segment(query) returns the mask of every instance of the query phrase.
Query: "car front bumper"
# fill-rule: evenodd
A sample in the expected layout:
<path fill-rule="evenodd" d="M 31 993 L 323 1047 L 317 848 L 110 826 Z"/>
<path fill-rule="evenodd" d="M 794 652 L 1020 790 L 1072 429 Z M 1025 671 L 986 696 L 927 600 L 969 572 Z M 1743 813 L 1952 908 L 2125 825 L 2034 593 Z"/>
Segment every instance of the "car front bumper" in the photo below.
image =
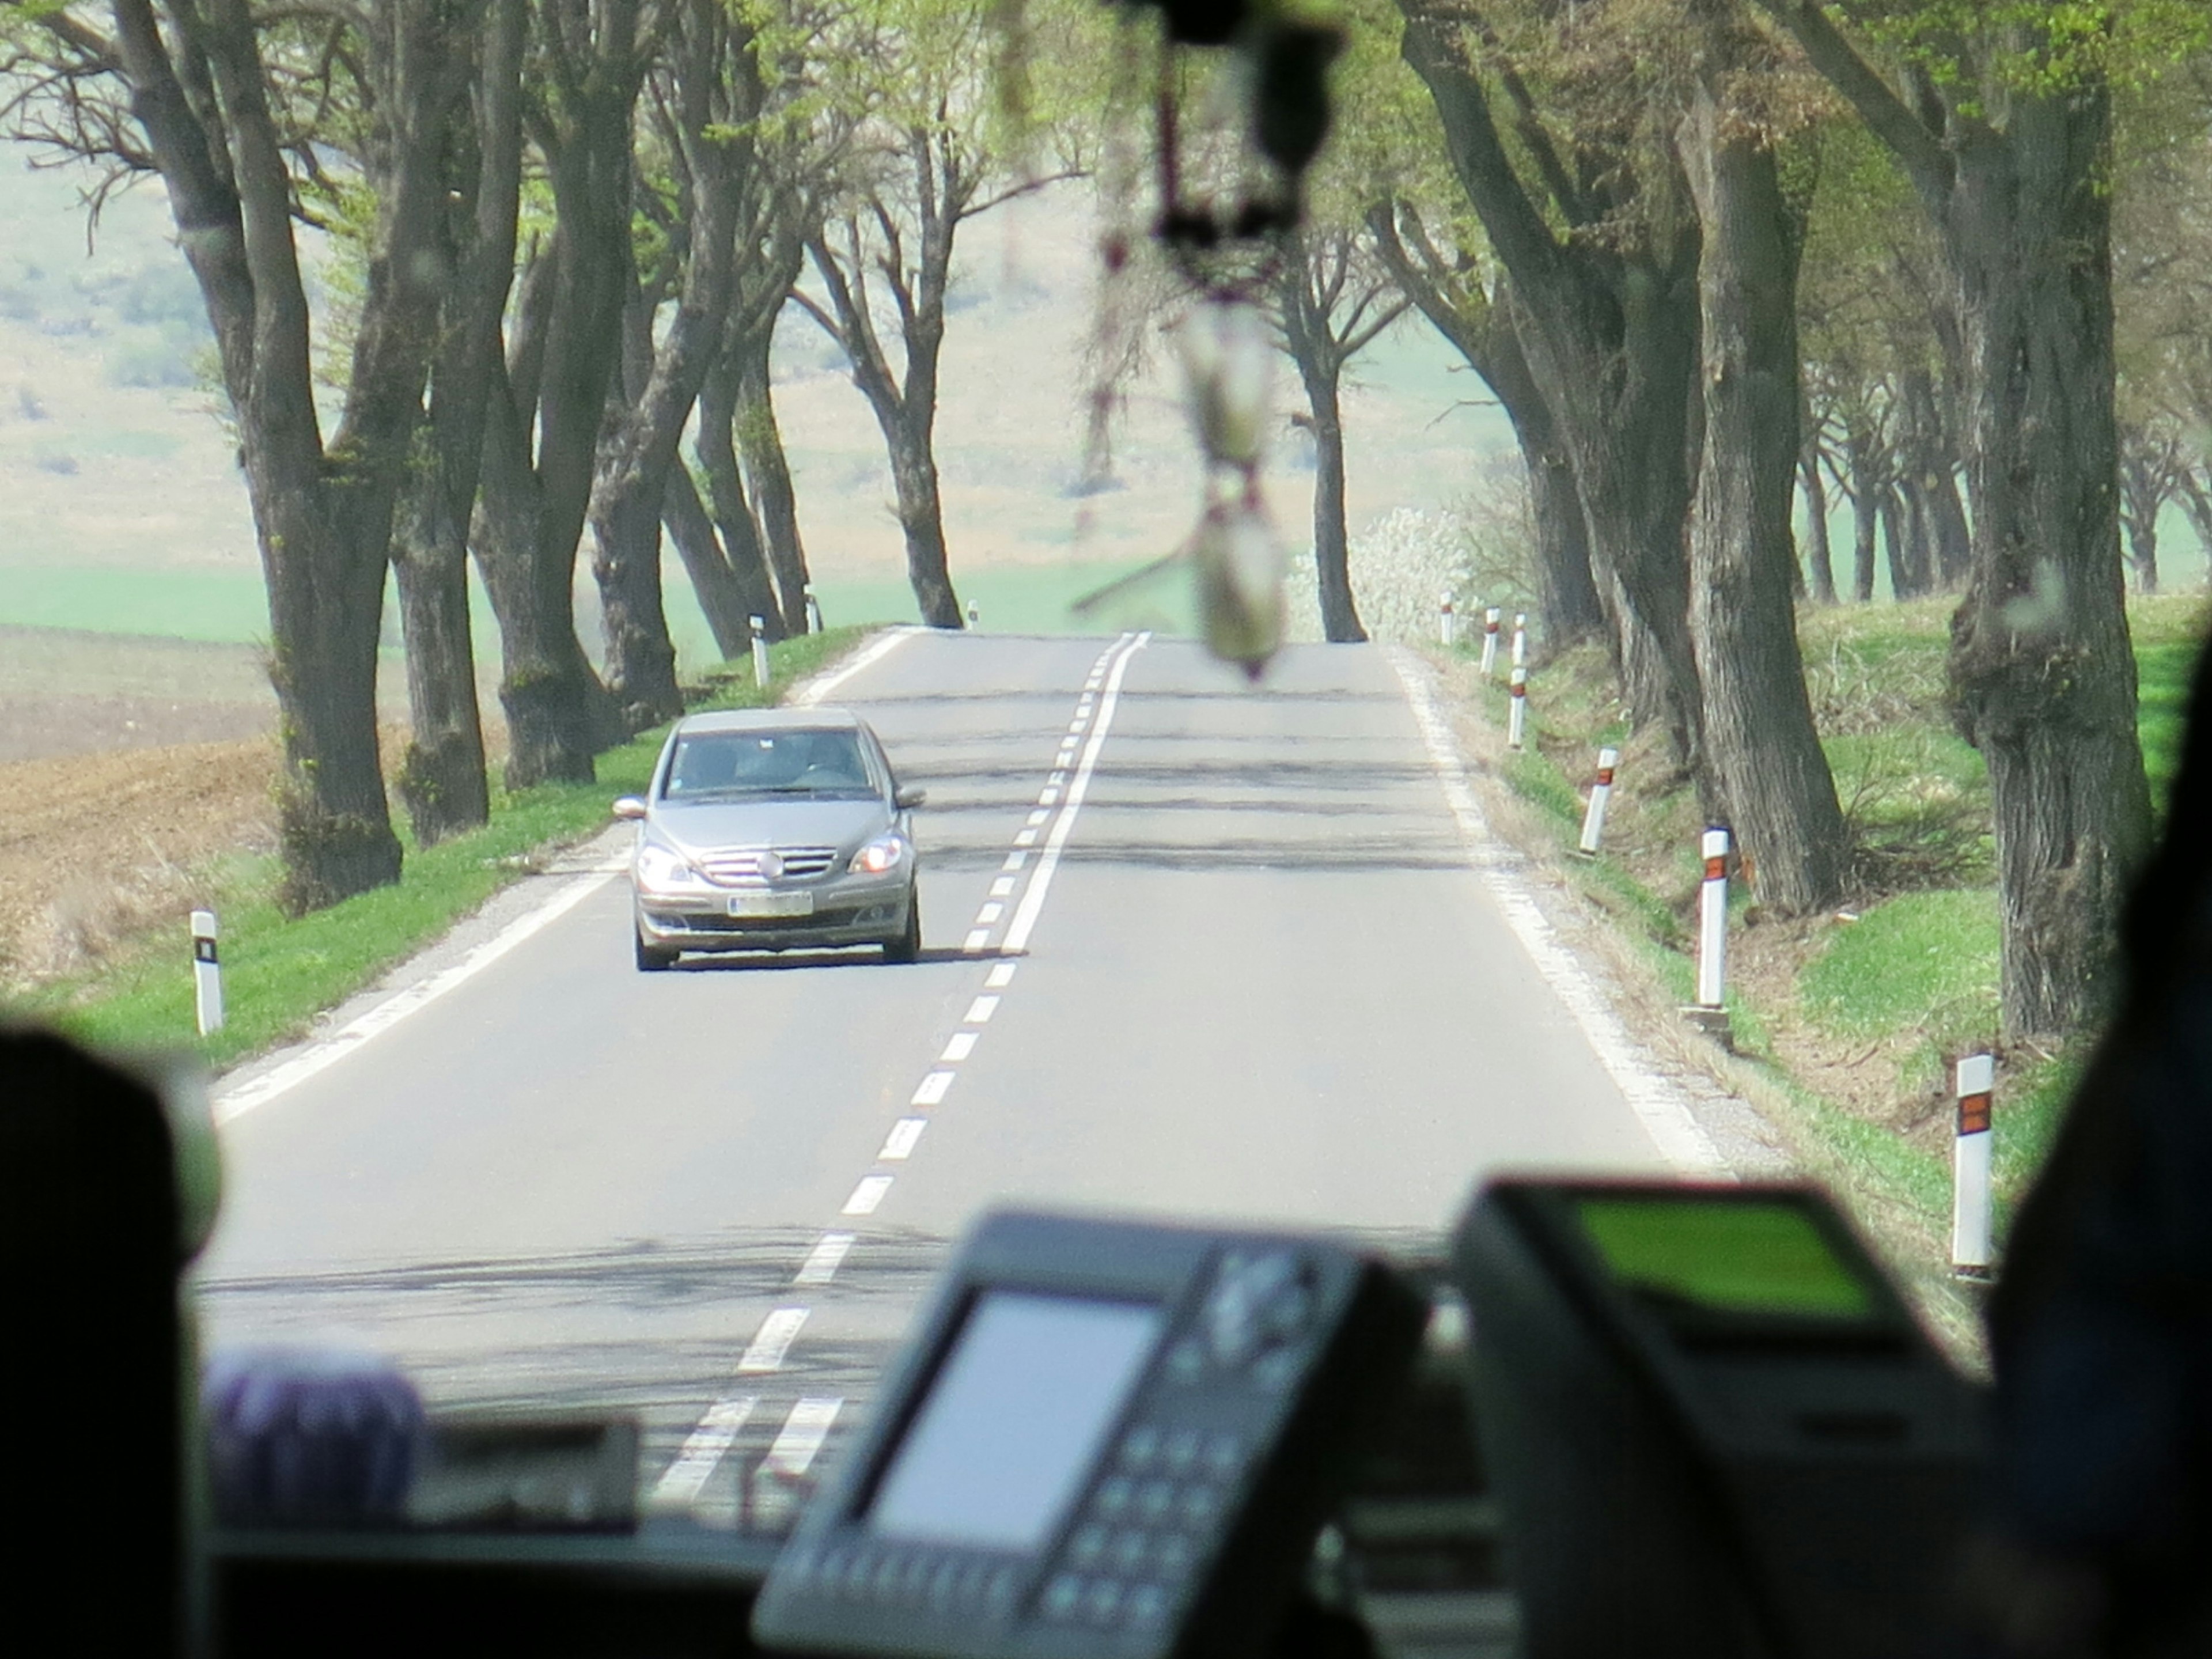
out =
<path fill-rule="evenodd" d="M 915 890 L 911 877 L 884 880 L 848 877 L 813 884 L 814 913 L 804 917 L 732 917 L 727 914 L 727 890 L 684 895 L 647 891 L 633 884 L 638 932 L 647 945 L 686 951 L 777 951 L 874 944 L 896 939 L 905 932 Z"/>

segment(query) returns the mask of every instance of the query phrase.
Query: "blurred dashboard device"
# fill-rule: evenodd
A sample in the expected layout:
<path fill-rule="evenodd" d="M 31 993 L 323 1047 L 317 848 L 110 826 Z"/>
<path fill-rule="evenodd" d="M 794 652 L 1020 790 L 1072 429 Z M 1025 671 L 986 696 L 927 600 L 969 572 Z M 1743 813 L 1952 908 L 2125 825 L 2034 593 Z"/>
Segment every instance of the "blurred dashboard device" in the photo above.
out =
<path fill-rule="evenodd" d="M 775 1565 L 754 1610 L 753 1633 L 763 1646 L 935 1659 L 1152 1659 L 1172 1654 L 1227 1655 L 1265 1648 L 1341 1488 L 1363 1426 L 1403 1384 L 1428 1314 L 1427 1300 L 1379 1263 L 1322 1237 L 1210 1231 L 1024 1212 L 990 1215 L 969 1234 L 887 1379 L 878 1417 Z"/>
<path fill-rule="evenodd" d="M 1880 1267 L 1825 1196 L 1803 1188 L 1504 1181 L 1480 1193 L 1455 1238 L 1454 1272 L 1472 1312 L 1474 1422 L 1504 1508 L 1528 1659 L 1567 1659 L 1632 1650 L 1645 1659 L 1903 1659 L 1942 1650 L 1948 1577 L 1976 1498 L 1981 1455 L 1976 1392 L 1936 1352 Z"/>

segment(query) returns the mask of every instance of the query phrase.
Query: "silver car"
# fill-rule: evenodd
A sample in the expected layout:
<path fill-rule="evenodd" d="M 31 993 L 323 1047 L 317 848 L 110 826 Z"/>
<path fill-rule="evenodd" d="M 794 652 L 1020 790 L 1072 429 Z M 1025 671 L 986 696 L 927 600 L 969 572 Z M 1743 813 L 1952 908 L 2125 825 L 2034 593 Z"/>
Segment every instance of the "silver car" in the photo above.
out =
<path fill-rule="evenodd" d="M 683 952 L 879 945 L 888 962 L 915 961 L 921 939 L 910 811 L 923 803 L 923 791 L 900 787 L 877 736 L 854 714 L 818 708 L 722 712 L 686 717 L 670 732 L 645 798 L 624 797 L 614 803 L 615 816 L 639 823 L 632 865 L 636 966 L 641 972 L 667 969 Z"/>

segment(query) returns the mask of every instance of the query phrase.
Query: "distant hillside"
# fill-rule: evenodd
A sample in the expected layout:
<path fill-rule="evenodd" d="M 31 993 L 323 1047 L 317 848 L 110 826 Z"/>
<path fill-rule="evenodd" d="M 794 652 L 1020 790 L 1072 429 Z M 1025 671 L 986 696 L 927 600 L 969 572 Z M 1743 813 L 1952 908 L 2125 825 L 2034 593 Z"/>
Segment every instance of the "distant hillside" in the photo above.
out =
<path fill-rule="evenodd" d="M 258 562 L 241 482 L 207 380 L 211 343 L 158 185 L 148 183 L 110 200 L 89 246 L 75 174 L 27 170 L 20 149 L 0 158 L 0 623 L 236 640 L 258 636 Z M 1115 490 L 1091 497 L 1091 532 L 1078 538 L 1082 345 L 1092 324 L 1093 229 L 1082 187 L 1068 185 L 976 221 L 964 230 L 944 367 L 939 448 L 956 580 L 974 572 L 1000 615 L 1031 627 L 1061 615 L 1065 597 L 1176 544 L 1196 514 L 1198 478 L 1168 351 L 1130 394 L 1115 447 Z M 811 560 L 843 611 L 903 612 L 901 552 L 880 436 L 836 349 L 795 307 L 778 339 L 777 386 Z M 1505 424 L 1424 326 L 1405 324 L 1373 350 L 1346 401 L 1353 529 L 1400 506 L 1437 506 L 1462 492 L 1474 454 L 1509 445 Z M 1288 544 L 1307 542 L 1310 464 L 1286 422 L 1269 474 L 1270 499 Z M 671 557 L 672 618 L 690 655 L 703 650 L 706 635 Z M 1286 418 L 1297 390 L 1285 362 L 1277 392 Z"/>

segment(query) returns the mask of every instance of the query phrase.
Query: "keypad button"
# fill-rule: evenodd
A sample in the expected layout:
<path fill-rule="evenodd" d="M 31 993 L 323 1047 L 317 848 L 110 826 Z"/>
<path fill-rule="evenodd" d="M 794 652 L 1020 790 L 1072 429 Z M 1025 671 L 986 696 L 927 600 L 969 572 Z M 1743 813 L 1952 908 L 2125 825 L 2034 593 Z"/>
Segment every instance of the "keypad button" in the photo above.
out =
<path fill-rule="evenodd" d="M 1241 1467 L 1243 1453 L 1242 1443 L 1236 1435 L 1226 1433 L 1218 1433 L 1207 1437 L 1201 1458 L 1207 1471 L 1218 1478 L 1227 1478 Z"/>
<path fill-rule="evenodd" d="M 849 1594 L 865 1594 L 872 1585 L 878 1564 L 878 1559 L 874 1552 L 865 1548 L 855 1550 L 847 1562 L 845 1575 L 845 1588 Z"/>
<path fill-rule="evenodd" d="M 1124 1600 L 1124 1619 L 1132 1629 L 1140 1632 L 1156 1628 L 1164 1620 L 1168 1607 L 1167 1595 L 1159 1585 L 1146 1583 L 1133 1587 Z"/>
<path fill-rule="evenodd" d="M 1188 1572 L 1193 1562 L 1194 1553 L 1191 1540 L 1182 1534 L 1169 1533 L 1158 1537 L 1153 1547 L 1153 1565 L 1159 1576 L 1172 1581 L 1180 1579 Z"/>
<path fill-rule="evenodd" d="M 1121 1585 L 1112 1578 L 1092 1582 L 1084 1597 L 1083 1609 L 1085 1619 L 1094 1624 L 1103 1625 L 1110 1623 L 1121 1605 L 1123 1593 Z"/>
<path fill-rule="evenodd" d="M 1164 1467 L 1169 1473 L 1179 1475 L 1188 1474 L 1197 1460 L 1202 1442 L 1201 1434 L 1195 1429 L 1186 1427 L 1175 1430 L 1166 1437 L 1163 1449 Z"/>
<path fill-rule="evenodd" d="M 880 1599 L 889 1599 L 896 1595 L 902 1582 L 906 1565 L 903 1558 L 896 1554 L 886 1554 L 878 1560 L 872 1587 L 874 1595 Z"/>
<path fill-rule="evenodd" d="M 1077 1566 L 1085 1568 L 1096 1566 L 1105 1555 L 1109 1538 L 1109 1530 L 1104 1527 L 1095 1522 L 1084 1525 L 1072 1537 L 1068 1549 L 1069 1559 Z"/>
<path fill-rule="evenodd" d="M 1012 1610 L 1018 1583 L 1017 1573 L 1012 1567 L 1000 1567 L 988 1573 L 983 1587 L 982 1598 L 984 1611 L 995 1617 L 1002 1617 Z"/>
<path fill-rule="evenodd" d="M 1085 1585 L 1082 1577 L 1072 1573 L 1062 1573 L 1054 1577 L 1047 1586 L 1040 1602 L 1041 1610 L 1047 1618 L 1062 1620 L 1071 1617 L 1082 1601 Z"/>
<path fill-rule="evenodd" d="M 1209 1484 L 1201 1482 L 1185 1486 L 1181 1492 L 1177 1505 L 1180 1518 L 1188 1526 L 1202 1529 L 1211 1526 L 1220 1513 L 1220 1496 L 1218 1489 Z"/>
<path fill-rule="evenodd" d="M 1097 1515 L 1109 1519 L 1115 1518 L 1127 1512 L 1135 1496 L 1135 1484 L 1125 1476 L 1112 1476 L 1101 1484 L 1093 1499 L 1093 1506 Z"/>
<path fill-rule="evenodd" d="M 1142 1530 L 1130 1529 L 1116 1534 L 1113 1540 L 1109 1554 L 1112 1565 L 1124 1574 L 1138 1572 L 1144 1567 L 1152 1553 L 1152 1536 Z"/>
<path fill-rule="evenodd" d="M 1205 1350 L 1195 1339 L 1186 1339 L 1170 1352 L 1168 1368 L 1170 1376 L 1178 1382 L 1186 1383 L 1195 1382 L 1203 1375 L 1206 1364 Z"/>
<path fill-rule="evenodd" d="M 1285 1349 L 1274 1352 L 1256 1361 L 1251 1367 L 1249 1373 L 1254 1382 L 1267 1392 L 1280 1392 L 1296 1376 L 1301 1355 L 1296 1350 Z"/>
<path fill-rule="evenodd" d="M 1176 1489 L 1172 1482 L 1156 1480 L 1146 1484 L 1136 1494 L 1136 1508 L 1138 1515 L 1147 1522 L 1157 1523 L 1166 1519 L 1175 1506 Z"/>
<path fill-rule="evenodd" d="M 1151 1424 L 1135 1425 L 1124 1436 L 1120 1450 L 1120 1461 L 1123 1467 L 1140 1471 L 1149 1467 L 1159 1454 L 1161 1437 L 1158 1429 Z"/>

